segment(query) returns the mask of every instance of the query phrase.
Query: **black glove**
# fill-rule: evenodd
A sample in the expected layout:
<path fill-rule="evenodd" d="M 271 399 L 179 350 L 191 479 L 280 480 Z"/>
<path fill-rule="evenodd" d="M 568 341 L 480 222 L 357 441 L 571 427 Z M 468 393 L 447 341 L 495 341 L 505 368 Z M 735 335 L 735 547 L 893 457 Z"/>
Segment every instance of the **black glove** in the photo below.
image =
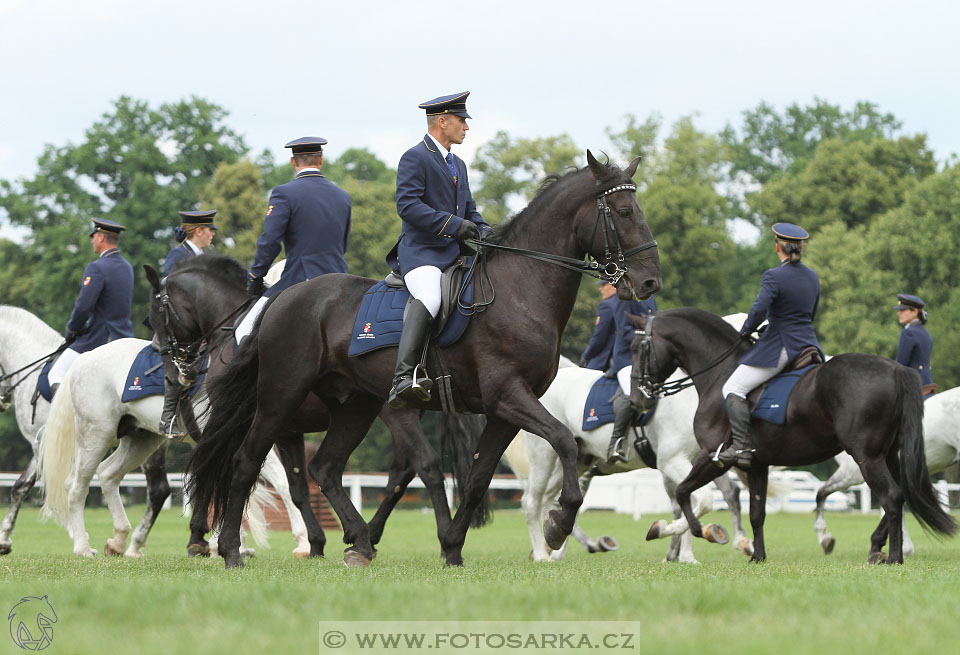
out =
<path fill-rule="evenodd" d="M 79 335 L 79 334 L 68 329 L 67 329 L 65 333 L 65 345 L 68 346 L 75 342 Z"/>
<path fill-rule="evenodd" d="M 262 295 L 265 289 L 265 286 L 262 278 L 248 277 L 247 290 L 248 295 L 258 298 Z"/>
<path fill-rule="evenodd" d="M 469 239 L 479 240 L 480 236 L 480 232 L 478 226 L 470 220 L 464 219 L 457 231 L 456 235 L 456 239 L 461 242 L 465 242 Z"/>
<path fill-rule="evenodd" d="M 756 343 L 756 339 L 752 335 L 751 333 L 741 332 L 739 336 L 740 340 L 748 344 L 752 344 Z"/>

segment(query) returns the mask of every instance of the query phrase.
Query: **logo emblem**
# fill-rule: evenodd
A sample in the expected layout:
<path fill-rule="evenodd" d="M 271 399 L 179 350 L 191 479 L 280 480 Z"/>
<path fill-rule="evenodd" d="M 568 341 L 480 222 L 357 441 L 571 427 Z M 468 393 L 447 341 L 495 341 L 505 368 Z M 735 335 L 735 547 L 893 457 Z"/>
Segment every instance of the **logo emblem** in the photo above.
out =
<path fill-rule="evenodd" d="M 591 408 L 589 411 L 588 416 L 586 420 L 589 421 L 597 421 L 598 419 L 595 408 Z"/>
<path fill-rule="evenodd" d="M 83 282 L 83 286 L 89 286 L 91 279 L 91 277 L 90 276 L 86 276 Z"/>
<path fill-rule="evenodd" d="M 270 205 L 266 214 L 266 216 L 270 216 L 271 215 L 274 208 L 274 206 L 272 205 Z"/>
<path fill-rule="evenodd" d="M 48 600 L 48 595 L 41 597 L 23 597 L 10 611 L 8 616 L 10 635 L 16 645 L 25 650 L 38 651 L 46 649 L 53 641 L 53 630 L 52 625 L 57 622 L 58 618 L 54 609 Z"/>
<path fill-rule="evenodd" d="M 367 322 L 368 323 L 365 323 L 363 330 L 364 333 L 369 333 L 371 329 L 371 323 Z"/>

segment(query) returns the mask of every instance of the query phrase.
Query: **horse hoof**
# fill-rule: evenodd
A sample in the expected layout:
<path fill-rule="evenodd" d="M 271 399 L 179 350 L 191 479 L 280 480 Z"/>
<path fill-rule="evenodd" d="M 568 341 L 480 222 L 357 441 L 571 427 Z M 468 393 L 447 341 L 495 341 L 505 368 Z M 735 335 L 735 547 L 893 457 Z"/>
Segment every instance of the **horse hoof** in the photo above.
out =
<path fill-rule="evenodd" d="M 249 558 L 255 557 L 255 549 L 247 548 L 241 548 L 240 551 L 241 556 Z"/>
<path fill-rule="evenodd" d="M 726 530 L 719 524 L 708 524 L 703 526 L 702 531 L 703 536 L 707 541 L 722 545 L 729 543 L 729 536 Z"/>
<path fill-rule="evenodd" d="M 210 557 L 210 551 L 208 546 L 203 544 L 191 544 L 187 547 L 188 557 Z"/>
<path fill-rule="evenodd" d="M 734 544 L 735 548 L 744 554 L 749 557 L 753 555 L 754 551 L 752 541 L 743 534 L 739 534 L 735 539 Z"/>
<path fill-rule="evenodd" d="M 237 551 L 224 555 L 223 556 L 226 569 L 239 568 L 243 568 L 245 565 L 243 561 L 243 557 Z"/>
<path fill-rule="evenodd" d="M 880 551 L 870 553 L 868 560 L 868 564 L 879 564 L 886 563 L 887 559 L 886 553 Z"/>
<path fill-rule="evenodd" d="M 294 549 L 293 554 L 294 558 L 303 559 L 309 558 L 311 552 L 307 551 L 295 550 Z"/>
<path fill-rule="evenodd" d="M 534 552 L 532 549 L 529 554 L 529 560 L 531 561 L 535 561 Z"/>
<path fill-rule="evenodd" d="M 554 510 L 549 513 L 543 524 L 543 532 L 546 543 L 552 550 L 559 550 L 564 544 L 568 534 L 560 528 L 556 519 L 557 512 Z"/>
<path fill-rule="evenodd" d="M 105 545 L 104 550 L 104 555 L 108 557 L 113 556 L 122 556 L 124 551 L 118 550 L 112 547 L 110 541 L 108 540 Z"/>
<path fill-rule="evenodd" d="M 12 549 L 12 543 L 4 543 L 0 545 L 0 556 L 6 555 L 11 553 Z"/>
<path fill-rule="evenodd" d="M 834 549 L 836 541 L 832 535 L 828 535 L 821 543 L 821 545 L 825 554 L 828 555 L 832 553 Z"/>
<path fill-rule="evenodd" d="M 611 552 L 619 550 L 619 543 L 612 537 L 608 536 L 599 537 L 597 544 L 600 552 Z"/>
<path fill-rule="evenodd" d="M 371 560 L 357 551 L 353 550 L 348 550 L 344 552 L 343 563 L 344 565 L 351 568 L 356 567 L 369 567 L 371 563 Z"/>
<path fill-rule="evenodd" d="M 667 522 L 664 520 L 658 520 L 653 523 L 648 531 L 646 538 L 647 542 L 661 538 L 662 532 L 667 527 Z"/>
<path fill-rule="evenodd" d="M 123 554 L 126 558 L 137 559 L 143 559 L 144 555 L 141 551 L 137 550 L 130 550 Z"/>

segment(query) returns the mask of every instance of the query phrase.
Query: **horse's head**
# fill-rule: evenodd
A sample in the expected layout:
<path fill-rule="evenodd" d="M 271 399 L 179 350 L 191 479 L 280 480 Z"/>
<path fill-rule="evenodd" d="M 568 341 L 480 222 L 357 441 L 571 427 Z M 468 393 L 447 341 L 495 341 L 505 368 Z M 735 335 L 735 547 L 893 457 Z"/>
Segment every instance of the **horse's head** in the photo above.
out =
<path fill-rule="evenodd" d="M 162 278 L 152 266 L 144 265 L 144 270 L 152 290 L 149 318 L 150 326 L 155 330 L 155 340 L 163 356 L 165 368 L 171 375 L 174 370 L 178 371 L 178 380 L 181 385 L 192 386 L 203 363 L 202 332 L 189 298 L 186 294 L 178 294 L 179 285 L 169 277 Z"/>
<path fill-rule="evenodd" d="M 635 406 L 643 408 L 649 405 L 652 399 L 660 395 L 660 387 L 678 367 L 677 358 L 670 342 L 654 334 L 653 326 L 656 322 L 656 316 L 636 316 L 628 313 L 627 317 L 635 327 L 635 335 L 630 347 L 632 354 L 631 390 L 630 399 Z"/>
<path fill-rule="evenodd" d="M 587 203 L 577 214 L 575 226 L 578 241 L 588 253 L 596 259 L 603 274 L 614 282 L 620 299 L 629 300 L 635 296 L 645 300 L 662 287 L 659 257 L 655 241 L 636 198 L 636 186 L 632 179 L 640 162 L 639 156 L 624 169 L 601 163 L 587 150 L 587 160 L 596 188 L 595 203 Z"/>

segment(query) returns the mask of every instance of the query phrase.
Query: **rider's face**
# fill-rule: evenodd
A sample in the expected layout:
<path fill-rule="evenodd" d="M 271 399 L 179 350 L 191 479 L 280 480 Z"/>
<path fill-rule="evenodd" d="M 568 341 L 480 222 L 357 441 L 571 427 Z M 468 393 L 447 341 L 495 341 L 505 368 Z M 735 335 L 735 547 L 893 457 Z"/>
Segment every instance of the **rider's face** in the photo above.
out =
<path fill-rule="evenodd" d="M 461 144 L 464 140 L 466 131 L 470 129 L 465 118 L 452 114 L 441 116 L 440 123 L 443 134 L 450 143 Z"/>

